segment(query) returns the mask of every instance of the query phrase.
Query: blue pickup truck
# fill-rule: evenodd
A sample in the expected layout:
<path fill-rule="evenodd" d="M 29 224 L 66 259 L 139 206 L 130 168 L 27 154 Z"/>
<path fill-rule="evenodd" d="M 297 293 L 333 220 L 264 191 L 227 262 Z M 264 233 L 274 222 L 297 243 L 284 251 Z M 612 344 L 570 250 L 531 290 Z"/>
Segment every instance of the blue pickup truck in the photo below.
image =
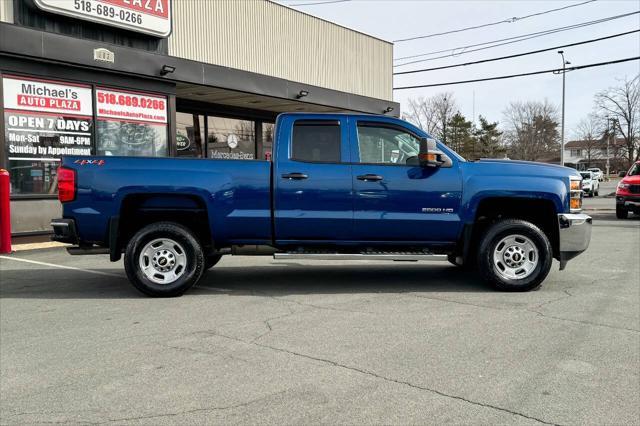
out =
<path fill-rule="evenodd" d="M 150 296 L 179 296 L 199 281 L 205 271 L 215 265 L 223 255 L 270 255 L 278 259 L 403 260 L 409 261 L 441 259 L 478 272 L 495 289 L 510 291 L 526 291 L 538 287 L 549 273 L 553 257 L 559 261 L 560 269 L 589 246 L 592 218 L 582 213 L 581 175 L 576 171 L 565 167 L 517 161 L 484 160 L 469 162 L 413 125 L 393 117 L 368 115 L 285 113 L 277 118 L 272 161 L 112 157 L 64 157 L 58 173 L 59 198 L 63 205 L 63 218 L 53 220 L 54 240 L 74 244 L 68 250 L 70 254 L 109 254 L 111 262 L 119 260 L 124 252 L 125 273 L 136 288 Z"/>

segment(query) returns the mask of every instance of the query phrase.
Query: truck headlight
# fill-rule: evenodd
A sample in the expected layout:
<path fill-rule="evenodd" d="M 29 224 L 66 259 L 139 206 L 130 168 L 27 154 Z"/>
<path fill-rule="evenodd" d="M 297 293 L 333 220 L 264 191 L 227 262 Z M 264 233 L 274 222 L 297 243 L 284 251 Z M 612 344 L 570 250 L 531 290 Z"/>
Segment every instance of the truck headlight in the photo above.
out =
<path fill-rule="evenodd" d="M 572 176 L 570 179 L 570 210 L 572 213 L 582 211 L 582 205 L 583 191 L 581 190 L 582 186 L 582 179 L 577 177 Z"/>
<path fill-rule="evenodd" d="M 629 188 L 630 184 L 626 183 L 620 182 L 617 187 L 619 189 L 625 189 Z"/>

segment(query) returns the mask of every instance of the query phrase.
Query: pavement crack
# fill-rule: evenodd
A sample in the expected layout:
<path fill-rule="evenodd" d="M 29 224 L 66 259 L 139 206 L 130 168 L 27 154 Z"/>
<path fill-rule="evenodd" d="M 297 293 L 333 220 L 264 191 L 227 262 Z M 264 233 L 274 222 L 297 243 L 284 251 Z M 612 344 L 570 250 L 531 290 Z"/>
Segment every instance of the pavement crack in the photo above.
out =
<path fill-rule="evenodd" d="M 467 302 L 457 301 L 444 298 L 440 298 L 422 295 L 421 294 L 409 293 L 407 292 L 403 294 L 418 298 L 431 300 L 451 303 L 482 308 L 496 310 L 505 311 L 508 309 L 496 307 L 478 304 L 475 304 Z"/>
<path fill-rule="evenodd" d="M 391 378 L 357 367 L 346 365 L 329 359 L 317 357 L 281 348 L 252 341 L 246 341 L 236 337 L 218 333 L 213 330 L 207 330 L 206 333 L 215 336 L 235 341 L 246 344 L 252 345 L 290 355 L 326 364 L 372 377 L 389 382 L 407 386 L 416 389 L 436 394 L 443 397 L 468 403 L 474 405 L 499 411 L 538 422 L 544 424 L 559 426 L 559 423 L 550 422 L 522 413 L 506 408 L 465 398 L 461 396 L 446 393 L 439 390 L 418 385 L 407 381 Z"/>
<path fill-rule="evenodd" d="M 542 308 L 547 306 L 551 304 L 574 296 L 569 290 L 573 287 L 570 287 L 563 290 L 564 295 L 547 301 L 540 304 L 534 307 L 525 309 L 529 312 L 537 314 L 539 316 L 546 318 L 575 323 L 586 325 L 590 325 L 604 327 L 618 330 L 629 331 L 638 333 L 640 330 L 630 328 L 615 326 L 583 320 L 578 320 L 560 317 L 553 315 L 548 314 L 542 311 Z"/>
<path fill-rule="evenodd" d="M 586 325 L 590 325 L 595 326 L 604 327 L 617 330 L 634 332 L 636 333 L 640 333 L 640 330 L 631 328 L 621 327 L 615 326 L 599 323 L 583 320 L 577 320 L 566 318 L 559 317 L 532 310 L 529 309 L 529 312 L 535 313 L 539 316 L 546 318 L 575 323 Z"/>
<path fill-rule="evenodd" d="M 97 424 L 104 424 L 116 422 L 122 422 L 139 420 L 154 419 L 168 417 L 173 417 L 197 413 L 212 411 L 222 411 L 245 407 L 285 393 L 288 391 L 284 390 L 279 392 L 273 393 L 254 399 L 245 402 L 224 406 L 218 406 L 198 408 L 194 409 L 175 412 L 148 415 L 122 418 L 116 418 L 108 419 L 108 421 L 99 423 Z"/>

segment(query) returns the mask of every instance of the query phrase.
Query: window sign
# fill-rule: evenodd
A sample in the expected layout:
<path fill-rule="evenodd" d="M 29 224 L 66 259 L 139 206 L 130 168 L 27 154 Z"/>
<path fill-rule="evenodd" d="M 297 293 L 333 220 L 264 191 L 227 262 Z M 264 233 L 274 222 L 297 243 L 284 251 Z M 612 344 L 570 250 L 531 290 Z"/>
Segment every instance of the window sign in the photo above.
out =
<path fill-rule="evenodd" d="M 207 137 L 208 157 L 215 159 L 223 159 L 246 160 L 254 159 L 256 147 L 255 140 L 255 121 L 209 116 L 207 118 Z"/>
<path fill-rule="evenodd" d="M 96 110 L 97 122 L 96 126 L 98 155 L 136 156 L 164 156 L 168 155 L 167 136 L 167 97 L 153 94 L 102 88 L 96 88 Z"/>
<path fill-rule="evenodd" d="M 128 30 L 160 37 L 167 37 L 171 32 L 171 9 L 170 0 L 34 0 L 37 7 L 45 11 L 112 26 L 123 28 Z"/>
<path fill-rule="evenodd" d="M 54 194 L 56 186 L 56 167 L 61 155 L 91 155 L 93 124 L 91 86 L 20 77 L 4 76 L 3 81 L 5 140 L 5 146 L 12 186 L 12 194 Z"/>

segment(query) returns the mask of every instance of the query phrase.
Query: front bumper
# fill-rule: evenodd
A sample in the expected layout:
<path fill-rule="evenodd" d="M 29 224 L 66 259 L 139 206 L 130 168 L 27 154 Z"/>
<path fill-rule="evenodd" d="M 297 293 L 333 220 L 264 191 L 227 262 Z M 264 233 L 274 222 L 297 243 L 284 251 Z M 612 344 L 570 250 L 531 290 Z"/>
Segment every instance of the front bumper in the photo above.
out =
<path fill-rule="evenodd" d="M 616 206 L 623 207 L 628 210 L 633 211 L 640 211 L 640 195 L 616 195 Z"/>
<path fill-rule="evenodd" d="M 564 213 L 558 214 L 559 236 L 559 250 L 560 270 L 563 270 L 569 260 L 577 256 L 588 248 L 590 242 L 592 226 L 592 218 L 585 214 L 579 213 L 575 214 Z"/>

